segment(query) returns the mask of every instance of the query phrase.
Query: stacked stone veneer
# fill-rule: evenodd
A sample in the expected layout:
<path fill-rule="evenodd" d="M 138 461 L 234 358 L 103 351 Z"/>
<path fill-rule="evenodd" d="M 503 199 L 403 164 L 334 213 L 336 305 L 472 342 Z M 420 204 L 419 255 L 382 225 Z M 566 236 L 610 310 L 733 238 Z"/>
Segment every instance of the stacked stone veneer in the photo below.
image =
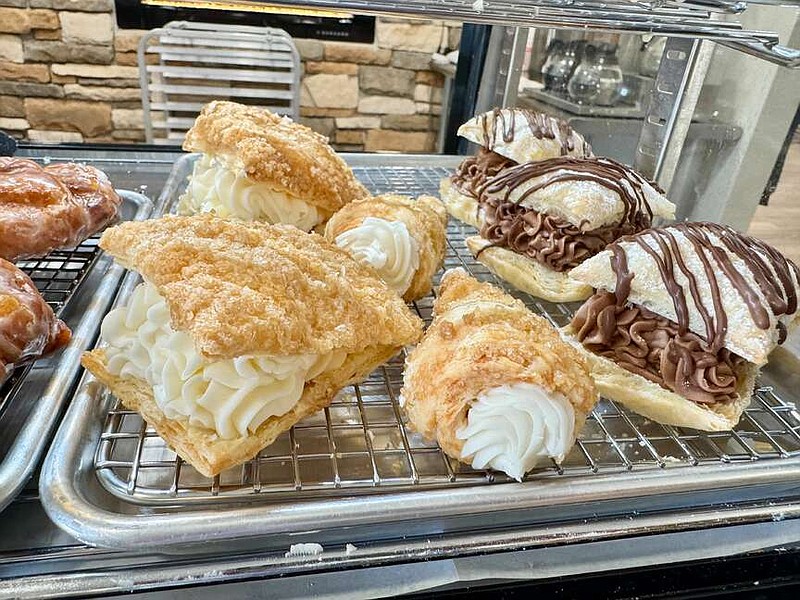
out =
<path fill-rule="evenodd" d="M 0 0 L 0 128 L 16 137 L 39 142 L 137 142 L 145 140 L 135 53 L 143 31 L 116 29 L 113 0 Z M 382 18 L 376 24 L 376 40 L 372 45 L 296 39 L 304 69 L 301 94 L 301 121 L 330 138 L 337 148 L 352 151 L 399 150 L 413 152 L 434 151 L 441 110 L 443 78 L 429 69 L 430 54 L 444 47 L 456 47 L 460 33 L 459 24 Z"/>

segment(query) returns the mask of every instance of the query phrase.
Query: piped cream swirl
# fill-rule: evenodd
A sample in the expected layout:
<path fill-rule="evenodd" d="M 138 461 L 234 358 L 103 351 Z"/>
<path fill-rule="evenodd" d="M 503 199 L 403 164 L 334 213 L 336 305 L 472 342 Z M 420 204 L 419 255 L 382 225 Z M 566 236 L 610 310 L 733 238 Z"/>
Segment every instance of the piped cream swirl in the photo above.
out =
<path fill-rule="evenodd" d="M 571 403 L 561 394 L 548 392 L 538 385 L 527 383 L 516 383 L 492 388 L 480 394 L 467 413 L 467 425 L 456 431 L 456 437 L 465 441 L 461 452 L 462 458 L 470 460 L 473 468 L 480 469 L 489 468 L 506 473 L 520 482 L 527 471 L 550 458 L 560 464 L 575 442 L 575 414 Z"/>
<path fill-rule="evenodd" d="M 336 245 L 346 250 L 357 260 L 374 268 L 389 287 L 401 295 L 407 291 L 419 266 L 420 261 L 418 244 L 402 221 L 388 221 L 380 218 L 366 217 L 361 224 L 338 235 L 335 239 Z"/>
<path fill-rule="evenodd" d="M 243 437 L 254 431 L 270 417 L 283 415 L 294 407 L 302 395 L 306 381 L 312 380 L 324 371 L 342 366 L 347 354 L 339 351 L 320 356 L 312 354 L 283 356 L 249 355 L 223 360 L 206 360 L 198 354 L 189 335 L 171 328 L 169 311 L 165 301 L 151 284 L 142 283 L 135 289 L 127 306 L 113 310 L 104 319 L 101 328 L 102 336 L 107 343 L 108 371 L 117 377 L 139 377 L 151 384 L 156 403 L 169 419 L 188 419 L 189 424 L 214 430 L 223 439 Z"/>
<path fill-rule="evenodd" d="M 274 224 L 279 223 L 291 224 L 307 232 L 324 220 L 324 216 L 313 205 L 273 188 L 266 183 L 254 181 L 248 178 L 244 172 L 235 172 L 229 169 L 213 156 L 203 155 L 195 164 L 185 192 L 180 199 L 177 211 L 182 214 L 212 213 L 220 217 L 264 221 Z"/>

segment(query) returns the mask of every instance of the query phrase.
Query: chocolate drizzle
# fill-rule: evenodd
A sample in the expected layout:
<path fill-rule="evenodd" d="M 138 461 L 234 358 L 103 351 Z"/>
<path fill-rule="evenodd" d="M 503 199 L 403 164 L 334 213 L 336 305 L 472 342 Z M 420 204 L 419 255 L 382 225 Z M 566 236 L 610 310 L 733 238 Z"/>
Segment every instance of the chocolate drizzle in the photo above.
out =
<path fill-rule="evenodd" d="M 583 137 L 573 130 L 567 122 L 542 113 L 520 108 L 508 109 L 500 109 L 496 108 L 480 116 L 485 143 L 489 150 L 493 150 L 498 139 L 498 132 L 503 142 L 507 144 L 515 140 L 517 127 L 517 115 L 522 116 L 527 123 L 533 136 L 539 139 L 548 139 L 557 141 L 561 144 L 560 154 L 564 156 L 572 154 L 584 157 L 592 157 L 592 151 L 590 146 Z M 580 145 L 576 153 L 576 143 Z"/>
<path fill-rule="evenodd" d="M 635 235 L 622 238 L 608 247 L 612 250 L 611 266 L 616 278 L 615 293 L 599 291 L 583 305 L 571 322 L 579 340 L 596 353 L 610 358 L 628 370 L 641 375 L 696 402 L 725 402 L 735 398 L 735 376 L 746 360 L 725 347 L 728 319 L 722 300 L 719 272 L 724 274 L 745 304 L 756 326 L 765 330 L 770 327 L 770 311 L 774 317 L 797 312 L 798 305 L 796 282 L 800 282 L 800 269 L 773 248 L 756 239 L 739 233 L 729 227 L 712 223 L 681 223 L 669 227 L 647 230 Z M 619 245 L 622 241 L 636 244 L 653 258 L 672 301 L 676 316 L 674 322 L 628 302 L 633 274 L 629 272 L 625 250 Z M 709 284 L 710 298 L 705 298 L 698 284 L 699 273 L 692 271 L 680 243 L 679 234 L 689 242 Z M 690 330 L 690 300 L 704 322 L 704 336 Z M 747 281 L 731 255 L 742 261 L 754 280 L 755 286 Z M 786 337 L 786 326 L 777 322 L 779 344 Z M 683 274 L 686 283 L 682 286 L 676 279 L 677 270 Z"/>
<path fill-rule="evenodd" d="M 650 227 L 653 213 L 642 188 L 649 182 L 625 166 L 606 158 L 591 159 L 557 158 L 549 160 L 509 167 L 501 171 L 482 186 L 478 207 L 484 211 L 484 222 L 481 228 L 481 236 L 490 241 L 489 247 L 504 247 L 534 259 L 559 272 L 570 269 L 598 253 L 620 236 L 629 235 Z M 542 213 L 520 205 L 527 197 L 549 185 L 564 181 L 593 181 L 616 193 L 624 204 L 623 216 L 618 223 L 589 230 L 586 223 L 575 225 L 562 218 Z M 520 186 L 539 179 L 517 199 L 511 201 L 511 194 Z"/>
<path fill-rule="evenodd" d="M 516 165 L 517 163 L 485 148 L 481 148 L 475 156 L 470 156 L 460 163 L 456 169 L 455 175 L 451 177 L 452 184 L 463 194 L 478 199 L 482 189 L 491 178 L 504 169 Z"/>
<path fill-rule="evenodd" d="M 623 241 L 636 243 L 656 261 L 664 284 L 673 302 L 679 331 L 685 334 L 689 329 L 688 297 L 685 290 L 675 279 L 674 271 L 676 266 L 686 278 L 689 296 L 705 324 L 705 337 L 711 349 L 723 348 L 727 329 L 727 315 L 722 305 L 717 270 L 722 271 L 744 302 L 756 326 L 765 330 L 770 327 L 769 310 L 775 317 L 796 312 L 798 305 L 796 288 L 793 279 L 800 282 L 800 269 L 773 248 L 757 239 L 739 233 L 729 227 L 713 223 L 681 223 L 669 227 L 652 229 L 619 240 L 612 248 L 614 253 L 623 252 L 616 246 Z M 699 289 L 696 276 L 688 267 L 675 234 L 680 233 L 692 246 L 703 267 L 703 271 L 710 286 L 712 307 L 707 306 Z M 745 278 L 731 258 L 731 253 L 744 263 L 766 301 L 765 306 L 757 291 Z M 617 280 L 617 288 L 625 274 L 612 264 Z M 653 248 L 648 240 L 655 242 L 657 248 Z"/>

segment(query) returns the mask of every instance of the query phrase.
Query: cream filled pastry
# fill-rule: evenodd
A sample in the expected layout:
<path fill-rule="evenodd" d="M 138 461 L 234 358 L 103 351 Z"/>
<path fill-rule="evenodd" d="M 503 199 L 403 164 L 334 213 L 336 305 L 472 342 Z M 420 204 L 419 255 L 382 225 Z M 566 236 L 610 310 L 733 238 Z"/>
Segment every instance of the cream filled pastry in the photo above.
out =
<path fill-rule="evenodd" d="M 543 113 L 522 108 L 495 109 L 476 116 L 459 127 L 457 134 L 499 155 L 519 163 L 543 160 L 563 156 L 569 156 L 581 158 L 593 156 L 591 148 L 583 136 L 572 128 L 566 121 Z"/>
<path fill-rule="evenodd" d="M 569 271 L 600 251 L 615 239 L 649 228 L 656 217 L 672 218 L 675 208 L 656 185 L 626 166 L 607 158 L 578 159 L 565 157 L 514 166 L 504 170 L 486 182 L 477 201 L 473 205 L 481 236 L 467 239 L 467 245 L 478 260 L 519 289 L 550 301 L 571 301 L 584 299 L 591 294 L 591 288 L 568 277 Z"/>
<path fill-rule="evenodd" d="M 342 387 L 365 378 L 374 368 L 420 336 L 421 324 L 400 299 L 370 271 L 316 234 L 305 234 L 295 227 L 223 219 L 206 215 L 127 223 L 107 231 L 99 244 L 122 264 L 139 272 L 144 279 L 125 304 L 108 314 L 102 324 L 103 346 L 83 356 L 83 364 L 118 396 L 125 406 L 138 412 L 188 462 L 207 477 L 248 460 L 302 418 L 327 406 Z"/>
<path fill-rule="evenodd" d="M 286 117 L 276 115 L 265 109 L 222 101 L 216 101 L 205 106 L 187 134 L 183 149 L 203 153 L 195 167 L 179 206 L 179 212 L 183 214 L 210 212 L 218 216 L 290 224 L 307 231 L 325 222 L 332 214 L 351 201 L 369 195 L 346 164 L 328 144 L 326 138 Z"/>
<path fill-rule="evenodd" d="M 454 217 L 476 227 L 480 226 L 474 203 L 478 199 L 485 184 L 493 177 L 505 169 L 521 163 L 532 162 L 564 156 L 587 158 L 593 156 L 591 148 L 584 138 L 564 121 L 539 112 L 518 108 L 493 109 L 475 117 L 459 128 L 458 134 L 481 146 L 476 155 L 466 158 L 457 168 L 453 176 L 442 180 L 440 187 L 440 195 L 448 210 Z"/>
<path fill-rule="evenodd" d="M 594 386 L 579 353 L 561 340 L 555 330 L 542 318 L 528 311 L 523 303 L 486 283 L 480 283 L 460 269 L 445 272 L 434 307 L 434 320 L 420 343 L 407 357 L 401 403 L 411 426 L 426 438 L 436 440 L 447 455 L 478 469 L 488 468 L 503 472 L 518 480 L 538 465 L 560 463 L 573 447 L 577 435 L 597 399 Z"/>
<path fill-rule="evenodd" d="M 750 401 L 758 368 L 766 362 L 768 354 L 800 321 L 797 298 L 800 293 L 800 269 L 767 244 L 725 226 L 709 223 L 682 223 L 668 227 L 652 229 L 622 239 L 572 271 L 572 275 L 598 290 L 579 310 L 563 333 L 585 352 L 600 392 L 659 422 L 713 431 L 733 428 Z"/>
<path fill-rule="evenodd" d="M 301 397 L 306 383 L 326 370 L 339 368 L 346 357 L 344 352 L 330 352 L 322 355 L 304 354 L 281 356 L 258 354 L 243 355 L 236 358 L 208 361 L 197 352 L 190 336 L 186 332 L 172 330 L 168 306 L 152 284 L 142 283 L 134 291 L 128 304 L 109 313 L 102 323 L 101 332 L 108 344 L 106 351 L 109 372 L 115 377 L 134 377 L 145 380 L 152 386 L 155 402 L 168 418 L 187 420 L 189 424 L 214 430 L 221 438 L 232 439 L 252 434 L 270 417 L 283 415 L 294 407 Z"/>
<path fill-rule="evenodd" d="M 185 192 L 179 201 L 178 213 L 187 215 L 203 213 L 210 213 L 220 217 L 262 221 L 269 223 L 283 223 L 293 225 L 305 231 L 309 231 L 321 223 L 325 218 L 325 214 L 309 203 L 276 189 L 269 184 L 252 180 L 242 171 L 235 171 L 227 167 L 221 160 L 204 154 L 195 164 Z"/>
<path fill-rule="evenodd" d="M 409 287 L 415 273 L 419 267 L 419 246 L 403 222 L 371 217 L 366 217 L 358 227 L 344 231 L 333 240 L 336 245 L 348 251 L 353 257 L 375 269 L 388 286 L 400 295 L 404 294 Z"/>
<path fill-rule="evenodd" d="M 439 199 L 428 196 L 421 196 L 415 200 L 409 197 L 388 194 L 353 202 L 334 215 L 326 226 L 325 235 L 326 239 L 347 251 L 356 259 L 369 266 L 398 294 L 409 302 L 429 294 L 432 286 L 432 277 L 441 266 L 444 258 L 446 213 Z"/>

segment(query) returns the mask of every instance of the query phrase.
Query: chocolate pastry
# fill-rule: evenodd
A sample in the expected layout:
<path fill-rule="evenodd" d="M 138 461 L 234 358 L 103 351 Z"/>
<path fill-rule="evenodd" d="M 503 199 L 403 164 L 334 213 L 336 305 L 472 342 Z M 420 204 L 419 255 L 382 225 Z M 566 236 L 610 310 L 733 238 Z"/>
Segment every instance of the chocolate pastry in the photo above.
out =
<path fill-rule="evenodd" d="M 467 243 L 478 260 L 521 290 L 551 301 L 569 301 L 585 299 L 592 289 L 568 277 L 569 271 L 597 253 L 619 237 L 635 233 L 651 226 L 655 217 L 670 218 L 674 213 L 674 205 L 667 200 L 658 186 L 624 165 L 608 158 L 585 159 L 563 157 L 537 162 L 531 162 L 506 168 L 483 184 L 475 209 L 481 237 L 468 238 Z"/>
<path fill-rule="evenodd" d="M 725 226 L 712 223 L 684 223 L 653 229 L 623 238 L 572 271 L 572 276 L 598 290 L 577 312 L 565 332 L 589 357 L 596 383 L 603 394 L 658 422 L 707 430 L 723 430 L 733 428 L 750 401 L 757 371 L 773 348 L 784 341 L 788 331 L 799 324 L 798 299 L 800 292 L 800 269 L 769 245 Z"/>
<path fill-rule="evenodd" d="M 451 214 L 458 219 L 476 227 L 481 225 L 474 208 L 474 203 L 479 197 L 484 184 L 502 170 L 520 163 L 543 160 L 562 156 L 591 157 L 592 153 L 588 142 L 564 121 L 542 113 L 520 108 L 493 109 L 493 110 L 475 117 L 459 128 L 459 135 L 481 146 L 477 154 L 467 158 L 457 167 L 455 175 L 442 180 L 440 187 L 440 196 Z"/>

